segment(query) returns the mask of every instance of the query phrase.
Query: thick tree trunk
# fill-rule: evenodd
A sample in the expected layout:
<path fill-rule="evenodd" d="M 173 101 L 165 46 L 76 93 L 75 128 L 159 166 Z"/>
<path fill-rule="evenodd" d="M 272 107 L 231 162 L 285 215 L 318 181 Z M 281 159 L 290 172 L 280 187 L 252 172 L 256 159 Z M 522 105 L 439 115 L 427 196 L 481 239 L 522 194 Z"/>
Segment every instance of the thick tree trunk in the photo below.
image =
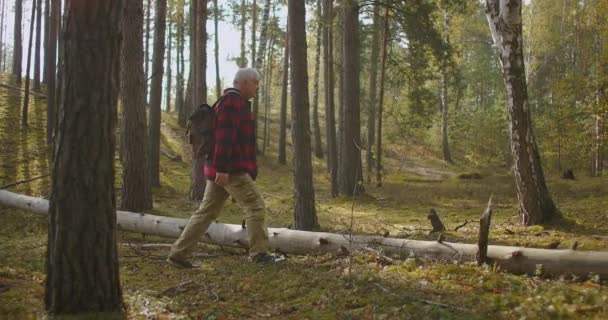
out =
<path fill-rule="evenodd" d="M 359 75 L 360 71 L 359 52 L 359 43 L 358 0 L 345 0 L 343 10 L 343 24 L 344 28 L 343 37 L 343 76 L 344 80 L 343 95 L 343 137 L 344 143 L 343 148 L 343 152 L 340 164 L 343 174 L 340 178 L 340 193 L 350 196 L 358 192 L 357 184 L 361 177 L 359 166 L 361 162 L 360 139 L 360 111 L 359 98 L 360 90 Z"/>
<path fill-rule="evenodd" d="M 557 250 L 490 245 L 487 249 L 488 263 L 494 263 L 502 270 L 519 274 L 523 273 L 534 274 L 538 269 L 538 265 L 542 265 L 543 275 L 573 274 L 586 277 L 591 273 L 599 275 L 601 279 L 608 279 L 608 252 L 577 251 L 569 249 Z M 475 262 L 478 249 L 477 244 L 470 244 L 390 238 L 381 236 L 364 236 L 354 235 L 352 241 L 353 249 L 377 248 L 389 255 L 404 258 L 415 256 L 461 263 L 466 262 Z M 342 234 L 293 230 L 282 228 L 269 228 L 270 244 L 273 249 L 288 254 L 306 254 L 323 253 L 342 254 L 350 245 L 349 238 Z M 176 238 L 180 236 L 188 220 L 184 219 L 122 211 L 116 213 L 118 226 L 120 230 L 171 238 Z M 213 223 L 201 239 L 204 243 L 241 248 L 248 245 L 247 232 L 239 225 Z M 48 213 L 48 200 L 17 194 L 0 189 L 0 204 L 33 212 L 44 215 Z"/>
<path fill-rule="evenodd" d="M 147 210 L 152 208 L 152 197 L 151 186 L 148 168 L 148 160 L 146 152 L 147 135 L 145 95 L 145 76 L 142 62 L 144 58 L 143 37 L 144 14 L 142 1 L 126 0 L 124 5 L 123 26 L 123 44 L 121 52 L 121 107 L 122 119 L 120 132 L 121 136 L 121 149 L 123 153 L 121 158 L 123 170 L 123 183 L 121 193 L 121 208 L 126 210 L 139 212 Z"/>
<path fill-rule="evenodd" d="M 149 122 L 148 126 L 149 136 L 149 149 L 150 177 L 152 186 L 159 187 L 160 183 L 159 169 L 160 135 L 161 111 L 162 90 L 163 68 L 165 45 L 165 36 L 167 0 L 156 0 L 156 10 L 154 36 L 154 41 L 151 88 Z"/>
<path fill-rule="evenodd" d="M 367 138 L 366 153 L 367 175 L 367 182 L 371 183 L 372 179 L 374 164 L 373 148 L 375 140 L 377 91 L 377 83 L 380 42 L 380 25 L 381 21 L 380 14 L 380 5 L 374 5 L 373 20 L 373 28 L 371 44 L 371 54 L 369 66 L 369 92 L 368 105 Z"/>
<path fill-rule="evenodd" d="M 166 64 L 167 64 L 166 69 L 166 79 L 167 77 L 166 86 L 166 96 L 165 94 L 166 102 L 166 107 L 165 111 L 170 113 L 171 109 L 171 101 L 172 79 L 172 37 L 172 25 L 170 19 L 168 25 L 167 55 Z"/>
<path fill-rule="evenodd" d="M 336 137 L 335 110 L 334 105 L 334 85 L 333 62 L 333 29 L 332 25 L 333 19 L 333 0 L 324 0 L 323 4 L 324 28 L 323 38 L 324 58 L 324 84 L 325 88 L 324 96 L 326 115 L 327 158 L 328 164 L 327 166 L 330 174 L 331 195 L 335 198 L 338 194 L 338 163 Z"/>
<path fill-rule="evenodd" d="M 36 0 L 32 0 L 32 9 L 30 23 L 30 29 L 28 45 L 27 58 L 26 66 L 25 85 L 25 92 L 24 103 L 22 111 L 22 126 L 23 128 L 27 127 L 28 119 L 29 101 L 30 77 L 31 57 L 32 49 L 33 35 L 35 20 L 34 22 L 36 10 Z"/>
<path fill-rule="evenodd" d="M 289 28 L 287 25 L 286 29 L 284 54 L 283 59 L 283 74 L 281 95 L 280 106 L 280 131 L 279 135 L 278 158 L 278 162 L 283 165 L 287 163 L 286 150 L 286 142 L 287 120 L 287 92 L 289 77 L 289 54 Z"/>
<path fill-rule="evenodd" d="M 60 23 L 61 4 L 60 0 L 50 0 L 51 2 L 49 26 L 49 37 L 47 45 L 48 50 L 45 53 L 45 66 L 47 77 L 47 143 L 52 145 L 53 139 L 53 134 L 56 123 L 56 97 L 57 89 L 56 80 L 57 40 Z"/>
<path fill-rule="evenodd" d="M 379 96 L 378 107 L 378 121 L 376 151 L 376 183 L 377 187 L 382 187 L 382 174 L 381 170 L 382 166 L 382 138 L 383 116 L 384 90 L 384 85 L 386 70 L 386 65 L 388 45 L 389 29 L 389 11 L 387 7 L 385 12 L 384 21 L 384 32 L 381 67 L 380 72 L 380 86 L 378 96 Z"/>
<path fill-rule="evenodd" d="M 317 158 L 323 158 L 323 148 L 320 129 L 318 109 L 319 101 L 319 82 L 321 49 L 322 37 L 322 5 L 321 0 L 317 0 L 317 19 L 318 19 L 316 35 L 315 62 L 315 66 L 313 84 L 313 116 L 314 138 L 314 153 Z"/>
<path fill-rule="evenodd" d="M 23 0 L 16 0 L 14 8 L 15 15 L 14 19 L 13 48 L 13 58 L 12 73 L 16 78 L 17 82 L 20 83 L 22 75 L 22 22 Z"/>
<path fill-rule="evenodd" d="M 486 0 L 486 12 L 489 25 L 495 45 L 498 49 L 499 60 L 502 66 L 503 76 L 507 91 L 508 110 L 512 152 L 514 160 L 514 173 L 520 205 L 521 221 L 523 225 L 531 225 L 545 222 L 560 215 L 550 195 L 547 188 L 533 128 L 528 100 L 527 88 L 524 69 L 522 31 L 522 20 L 521 16 L 522 4 L 521 0 Z"/>
<path fill-rule="evenodd" d="M 33 74 L 33 79 L 34 83 L 33 88 L 35 90 L 40 91 L 41 85 L 40 81 L 41 77 L 40 73 L 41 63 L 41 33 L 42 27 L 41 29 L 42 17 L 42 0 L 37 0 L 36 3 L 36 29 L 35 48 L 34 55 L 35 53 L 35 58 Z"/>
<path fill-rule="evenodd" d="M 307 47 L 306 39 L 305 6 L 304 2 L 300 0 L 289 0 L 288 4 L 289 42 L 290 50 L 292 97 L 291 101 L 293 157 L 295 201 L 294 216 L 294 227 L 299 230 L 312 230 L 318 227 L 318 222 L 315 204 L 315 197 L 313 185 L 310 134 L 310 120 L 309 113 Z"/>
<path fill-rule="evenodd" d="M 123 313 L 116 243 L 116 226 L 114 179 L 114 135 L 119 78 L 119 59 L 121 36 L 122 1 L 110 0 L 71 1 L 67 11 L 68 18 L 64 30 L 66 37 L 64 52 L 67 62 L 64 72 L 66 81 L 59 112 L 58 136 L 53 163 L 46 270 L 47 272 L 45 298 L 46 310 L 52 315 L 58 315 L 97 312 Z"/>
<path fill-rule="evenodd" d="M 448 80 L 447 76 L 448 58 L 447 48 L 443 53 L 441 64 L 441 91 L 440 102 L 441 104 L 440 108 L 441 112 L 441 128 L 442 146 L 443 160 L 449 163 L 453 163 L 451 156 L 449 145 L 448 134 Z M 449 45 L 449 18 L 447 9 L 444 9 L 444 41 L 446 46 Z"/>
<path fill-rule="evenodd" d="M 220 73 L 219 64 L 220 66 L 219 57 L 219 41 L 218 24 L 220 12 L 220 9 L 218 4 L 218 0 L 214 0 L 214 8 L 215 12 L 214 19 L 214 31 L 215 35 L 214 36 L 215 43 L 214 52 L 215 60 L 216 82 L 216 100 L 220 98 L 222 94 L 222 90 L 220 77 Z"/>

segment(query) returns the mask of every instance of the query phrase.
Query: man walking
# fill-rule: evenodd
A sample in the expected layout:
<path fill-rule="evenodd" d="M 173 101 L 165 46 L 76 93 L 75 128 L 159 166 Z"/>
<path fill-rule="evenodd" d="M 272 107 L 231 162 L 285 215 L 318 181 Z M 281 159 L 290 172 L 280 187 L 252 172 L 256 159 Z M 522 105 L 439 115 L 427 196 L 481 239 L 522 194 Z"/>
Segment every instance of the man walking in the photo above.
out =
<path fill-rule="evenodd" d="M 172 245 L 167 262 L 176 267 L 183 268 L 192 268 L 192 264 L 188 260 L 188 255 L 212 222 L 217 219 L 229 195 L 233 197 L 244 211 L 250 247 L 249 252 L 252 261 L 258 263 L 275 263 L 278 259 L 267 253 L 269 245 L 267 228 L 265 224 L 265 205 L 261 194 L 254 182 L 257 175 L 255 121 L 249 100 L 255 96 L 260 77 L 259 73 L 255 69 L 249 68 L 238 69 L 233 82 L 234 88 L 225 89 L 223 96 L 214 108 L 215 116 L 213 123 L 215 143 L 214 151 L 205 166 L 204 171 L 207 181 L 204 196 L 199 208 L 193 215 L 178 240 Z"/>

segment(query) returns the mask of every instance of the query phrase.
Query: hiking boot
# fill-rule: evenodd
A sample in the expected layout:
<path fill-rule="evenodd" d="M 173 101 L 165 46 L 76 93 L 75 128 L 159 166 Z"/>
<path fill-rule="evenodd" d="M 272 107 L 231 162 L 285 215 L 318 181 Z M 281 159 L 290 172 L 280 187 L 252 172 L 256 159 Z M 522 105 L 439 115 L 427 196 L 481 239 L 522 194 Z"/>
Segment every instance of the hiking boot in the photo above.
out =
<path fill-rule="evenodd" d="M 181 269 L 190 269 L 194 268 L 194 267 L 192 263 L 186 260 L 180 260 L 169 257 L 165 261 L 174 267 Z"/>
<path fill-rule="evenodd" d="M 251 261 L 258 264 L 275 264 L 284 260 L 285 260 L 285 257 L 276 257 L 272 255 L 265 253 L 261 253 L 257 254 L 251 258 Z"/>

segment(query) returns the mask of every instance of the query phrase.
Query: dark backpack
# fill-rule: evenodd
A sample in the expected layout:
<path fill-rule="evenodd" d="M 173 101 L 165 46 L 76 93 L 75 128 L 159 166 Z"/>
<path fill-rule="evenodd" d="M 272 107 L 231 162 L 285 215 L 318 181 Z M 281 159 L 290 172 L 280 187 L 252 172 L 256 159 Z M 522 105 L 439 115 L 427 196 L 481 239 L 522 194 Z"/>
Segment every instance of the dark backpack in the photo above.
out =
<path fill-rule="evenodd" d="M 196 108 L 189 117 L 188 119 L 186 135 L 188 136 L 189 142 L 192 146 L 193 156 L 200 159 L 208 159 L 213 152 L 215 144 L 213 122 L 215 115 L 214 107 L 210 106 L 205 103 Z"/>

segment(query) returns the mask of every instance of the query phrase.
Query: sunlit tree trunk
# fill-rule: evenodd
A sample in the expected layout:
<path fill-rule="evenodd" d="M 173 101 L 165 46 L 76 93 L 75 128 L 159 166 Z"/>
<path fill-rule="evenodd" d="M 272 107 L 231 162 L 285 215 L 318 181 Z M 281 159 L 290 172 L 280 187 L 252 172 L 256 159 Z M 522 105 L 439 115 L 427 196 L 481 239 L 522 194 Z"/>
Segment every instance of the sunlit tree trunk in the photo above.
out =
<path fill-rule="evenodd" d="M 122 154 L 121 158 L 123 170 L 122 178 L 121 201 L 120 207 L 125 210 L 141 212 L 152 208 L 152 197 L 146 149 L 147 138 L 146 113 L 146 107 L 144 94 L 145 78 L 143 67 L 144 51 L 142 38 L 144 22 L 143 1 L 133 0 L 125 0 L 122 31 L 123 43 L 121 51 L 121 111 L 122 117 L 120 132 L 120 137 Z"/>
<path fill-rule="evenodd" d="M 156 0 L 156 9 L 154 35 L 154 48 L 152 54 L 152 72 L 150 106 L 148 128 L 149 148 L 148 146 L 150 169 L 150 177 L 152 186 L 156 187 L 160 187 L 160 177 L 159 170 L 160 160 L 159 156 L 160 150 L 160 134 L 161 112 L 162 90 L 163 70 L 163 66 L 165 46 L 165 36 L 167 4 L 167 0 Z"/>
<path fill-rule="evenodd" d="M 560 215 L 547 189 L 533 128 L 528 100 L 527 88 L 524 69 L 521 13 L 522 5 L 521 0 L 486 0 L 486 13 L 493 40 L 497 49 L 507 93 L 507 100 L 511 141 L 511 147 L 514 160 L 514 172 L 520 206 L 521 224 L 528 225 L 543 223 Z"/>
<path fill-rule="evenodd" d="M 306 31 L 305 16 L 306 11 L 304 2 L 300 0 L 289 0 L 288 4 L 289 38 L 291 69 L 290 75 L 292 87 L 291 109 L 292 113 L 292 130 L 293 156 L 295 202 L 294 213 L 294 228 L 300 230 L 312 230 L 318 227 L 318 222 L 315 204 L 315 198 L 312 175 L 312 169 L 308 88 Z"/>
<path fill-rule="evenodd" d="M 334 100 L 334 77 L 333 68 L 334 64 L 333 59 L 333 29 L 332 25 L 333 19 L 333 0 L 323 0 L 323 11 L 324 29 L 323 36 L 324 84 L 325 88 L 324 97 L 326 117 L 327 157 L 328 165 L 327 165 L 330 175 L 331 195 L 334 197 L 338 195 L 338 163 L 336 139 L 336 130 Z"/>
<path fill-rule="evenodd" d="M 114 181 L 114 156 L 115 140 L 114 135 L 119 78 L 119 62 L 121 37 L 120 26 L 123 7 L 121 0 L 88 0 L 84 1 L 71 1 L 67 12 L 68 18 L 64 30 L 66 37 L 64 52 L 67 62 L 64 66 L 65 82 L 62 103 L 59 110 L 58 137 L 53 159 L 52 186 L 49 214 L 48 246 L 46 264 L 46 279 L 45 302 L 47 312 L 52 316 L 70 315 L 103 312 L 100 318 L 120 317 L 123 310 L 116 242 L 117 232 Z"/>

